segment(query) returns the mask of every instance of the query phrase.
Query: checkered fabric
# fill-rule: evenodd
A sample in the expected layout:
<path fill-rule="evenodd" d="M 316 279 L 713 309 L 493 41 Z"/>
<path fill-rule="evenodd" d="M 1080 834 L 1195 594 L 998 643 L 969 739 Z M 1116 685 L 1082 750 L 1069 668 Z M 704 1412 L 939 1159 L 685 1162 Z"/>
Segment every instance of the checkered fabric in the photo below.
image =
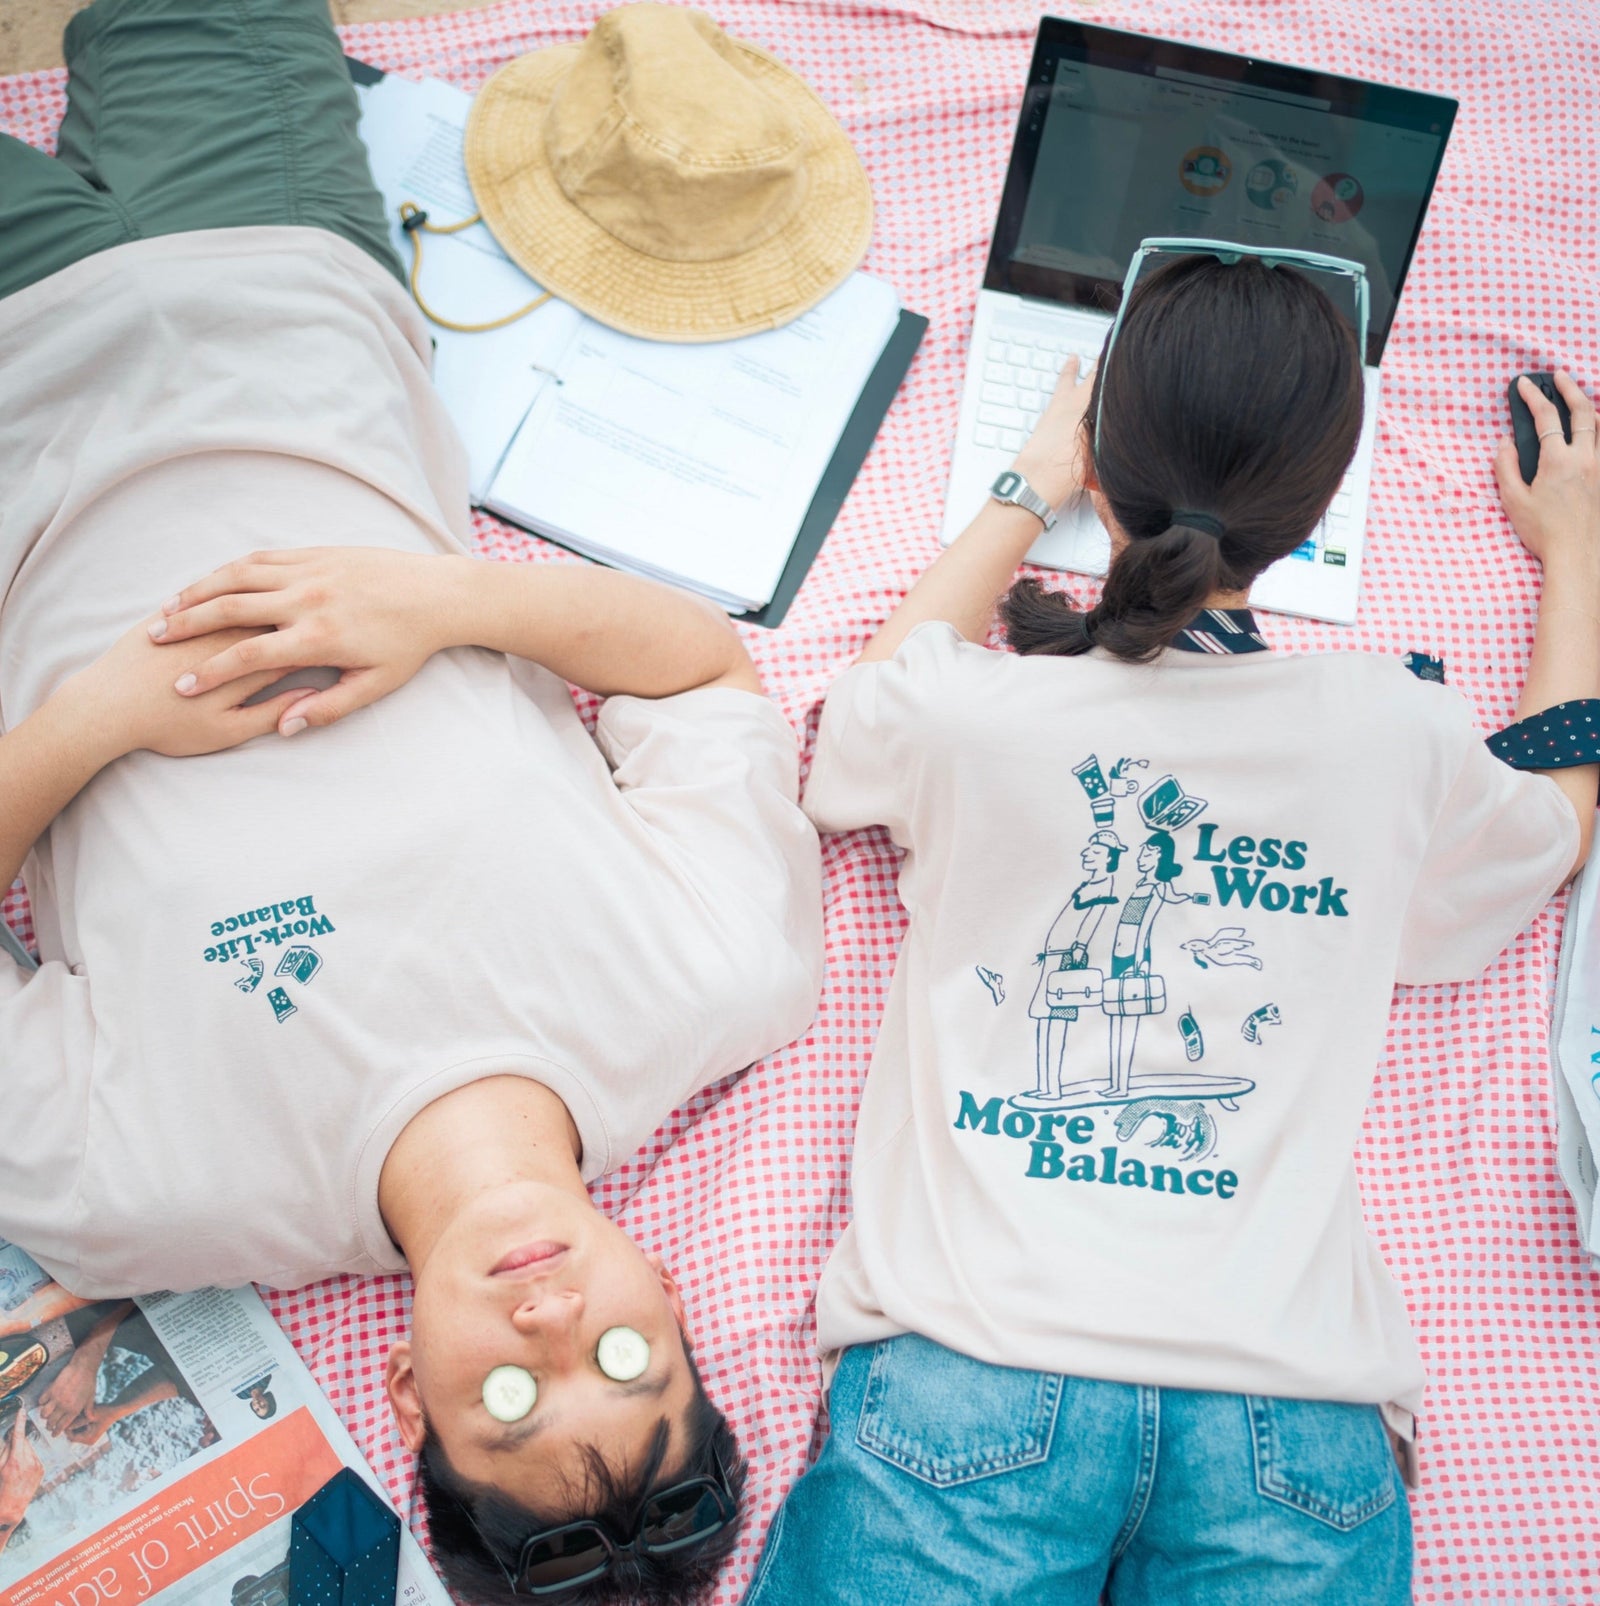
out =
<path fill-rule="evenodd" d="M 1600 159 L 1600 30 L 1592 0 L 1320 0 L 1104 0 L 1093 20 L 1454 95 L 1463 107 L 1388 349 L 1360 620 L 1351 630 L 1260 615 L 1276 647 L 1440 654 L 1488 734 L 1510 721 L 1530 643 L 1538 575 L 1500 513 L 1489 466 L 1511 374 L 1568 364 L 1592 393 L 1600 384 L 1600 243 L 1592 203 Z M 1474 983 L 1398 990 L 1358 1160 L 1370 1226 L 1407 1296 L 1431 1378 L 1421 1430 L 1425 1486 L 1415 1498 L 1419 1602 L 1582 1602 L 1600 1597 L 1600 1279 L 1581 1255 L 1554 1156 L 1546 1035 L 1563 903 L 1559 899 Z M 968 332 L 1039 10 L 1018 0 L 718 0 L 710 7 L 727 30 L 766 47 L 808 77 L 858 145 L 879 207 L 868 265 L 932 322 L 922 353 L 784 629 L 746 635 L 780 707 L 806 731 L 825 688 L 933 556 Z M 729 1412 L 752 1463 L 750 1521 L 716 1601 L 737 1602 L 772 1514 L 815 1443 L 819 1396 L 810 1299 L 826 1256 L 849 1216 L 848 1164 L 853 1117 L 904 921 L 894 893 L 896 850 L 875 830 L 825 843 L 829 974 L 818 1020 L 804 1039 L 678 1111 L 639 1157 L 595 1188 L 597 1201 L 678 1272 L 710 1391 Z M 407 1282 L 335 1280 L 269 1303 L 403 1510 L 412 1501 L 412 1466 L 387 1418 L 379 1365 L 407 1323 Z M 394 71 L 441 76 L 470 90 L 510 55 L 582 36 L 601 7 L 593 0 L 506 0 L 483 11 L 346 30 L 347 50 Z M 63 104 L 61 73 L 0 80 L 0 126 L 48 147 Z M 480 517 L 479 551 L 509 561 L 568 561 L 535 540 Z M 28 929 L 15 893 L 6 914 Z"/>

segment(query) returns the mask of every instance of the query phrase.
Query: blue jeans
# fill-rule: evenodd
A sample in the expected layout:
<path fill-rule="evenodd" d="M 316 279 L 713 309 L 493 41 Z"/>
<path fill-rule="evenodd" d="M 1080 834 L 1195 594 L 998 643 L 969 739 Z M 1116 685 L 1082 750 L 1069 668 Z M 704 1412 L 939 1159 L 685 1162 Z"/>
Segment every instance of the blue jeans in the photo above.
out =
<path fill-rule="evenodd" d="M 911 1334 L 846 1351 L 832 1387 L 828 1442 L 775 1517 L 745 1606 L 1100 1606 L 1321 1606 L 1409 1606 L 1412 1538 L 1407 1501 L 1377 1407 L 1134 1386 L 991 1366 Z"/>

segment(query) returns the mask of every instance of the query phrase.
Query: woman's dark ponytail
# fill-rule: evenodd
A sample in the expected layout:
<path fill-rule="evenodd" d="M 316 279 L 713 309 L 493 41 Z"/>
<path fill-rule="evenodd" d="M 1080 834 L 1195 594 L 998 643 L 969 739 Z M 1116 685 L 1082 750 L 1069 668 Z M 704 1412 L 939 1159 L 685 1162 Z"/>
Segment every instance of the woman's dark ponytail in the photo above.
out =
<path fill-rule="evenodd" d="M 1100 601 L 1086 613 L 1075 609 L 1065 593 L 1048 591 L 1035 579 L 1018 580 L 1001 602 L 1000 613 L 1009 643 L 1017 653 L 1080 654 L 1095 645 L 1129 661 L 1144 661 L 1163 649 L 1200 608 L 1206 597 L 1224 585 L 1218 539 L 1191 526 L 1175 524 L 1160 534 L 1131 543 L 1108 573 Z"/>
<path fill-rule="evenodd" d="M 1091 459 L 1099 488 L 1128 541 L 1111 565 L 1099 603 L 1086 613 L 1035 580 L 1020 580 L 1002 601 L 1000 615 L 1010 643 L 1020 653 L 1078 655 L 1096 645 L 1123 659 L 1144 662 L 1168 645 L 1215 591 L 1244 591 L 1262 570 L 1303 543 L 1331 501 L 1358 443 L 1363 409 L 1361 358 L 1353 330 L 1316 286 L 1292 269 L 1194 255 L 1164 267 L 1135 289 L 1110 359 L 1097 369 L 1087 418 L 1100 417 L 1099 438 L 1090 432 Z"/>

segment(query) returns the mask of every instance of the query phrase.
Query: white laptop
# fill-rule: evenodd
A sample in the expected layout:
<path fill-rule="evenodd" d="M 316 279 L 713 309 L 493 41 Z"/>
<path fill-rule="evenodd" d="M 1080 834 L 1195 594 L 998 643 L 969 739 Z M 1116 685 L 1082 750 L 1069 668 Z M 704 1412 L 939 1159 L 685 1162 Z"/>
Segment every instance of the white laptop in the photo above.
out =
<path fill-rule="evenodd" d="M 1029 433 L 1069 353 L 1097 360 L 1111 325 L 1129 263 L 1143 237 L 1181 236 L 1310 250 L 1361 262 L 1368 274 L 1370 305 L 1364 425 L 1355 458 L 1326 518 L 1299 549 L 1261 574 L 1250 597 L 1256 606 L 1341 623 L 1354 623 L 1376 426 L 1380 360 L 1456 111 L 1456 101 L 1061 19 L 1042 19 L 972 334 L 942 531 L 946 545 L 966 527 Z M 1108 538 L 1086 498 L 1079 498 L 1028 553 L 1034 564 L 1103 575 L 1109 556 Z"/>

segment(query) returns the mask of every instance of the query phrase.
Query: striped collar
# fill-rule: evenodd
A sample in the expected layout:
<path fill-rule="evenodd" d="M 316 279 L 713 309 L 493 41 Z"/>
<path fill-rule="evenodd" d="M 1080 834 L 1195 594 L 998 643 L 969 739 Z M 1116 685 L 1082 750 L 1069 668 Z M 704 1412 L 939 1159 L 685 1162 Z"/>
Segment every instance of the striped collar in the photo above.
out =
<path fill-rule="evenodd" d="M 1175 650 L 1215 654 L 1234 654 L 1251 653 L 1271 650 L 1250 609 L 1204 609 L 1170 643 Z"/>

